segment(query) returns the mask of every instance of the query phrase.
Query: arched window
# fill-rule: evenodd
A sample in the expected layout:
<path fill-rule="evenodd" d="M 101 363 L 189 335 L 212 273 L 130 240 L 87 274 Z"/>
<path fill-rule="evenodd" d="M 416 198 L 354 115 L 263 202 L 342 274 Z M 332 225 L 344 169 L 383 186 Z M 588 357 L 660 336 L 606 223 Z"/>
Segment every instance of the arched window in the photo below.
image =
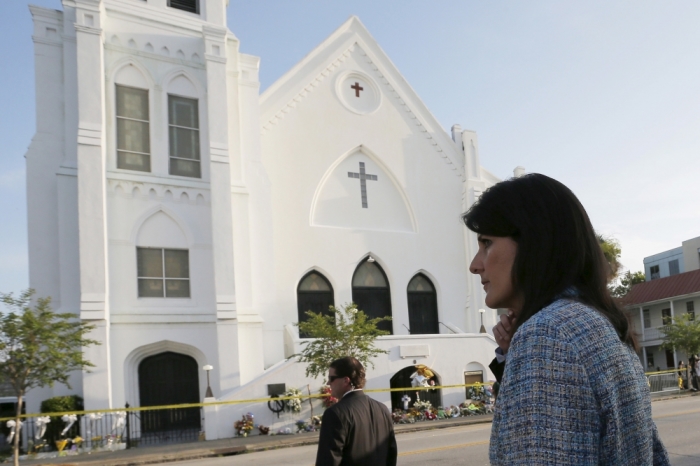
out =
<path fill-rule="evenodd" d="M 165 352 L 145 358 L 138 366 L 140 404 L 142 407 L 191 403 L 200 403 L 199 392 L 198 365 L 194 358 L 187 355 L 171 352 Z M 178 429 L 200 431 L 200 408 L 180 408 L 176 409 L 145 411 L 141 413 L 141 428 L 144 433 L 160 432 L 171 429 Z"/>
<path fill-rule="evenodd" d="M 352 280 L 352 298 L 358 309 L 363 311 L 369 318 L 386 317 L 392 317 L 389 283 L 384 272 L 374 259 L 369 257 L 357 267 Z M 378 324 L 378 329 L 388 331 L 393 334 L 391 321 L 385 321 Z"/>
<path fill-rule="evenodd" d="M 407 288 L 408 300 L 409 326 L 411 334 L 435 334 L 439 333 L 438 323 L 437 300 L 435 289 L 431 281 L 423 274 L 419 273 L 413 277 Z"/>
<path fill-rule="evenodd" d="M 318 272 L 312 271 L 305 275 L 300 282 L 297 291 L 298 315 L 298 322 L 305 322 L 310 318 L 306 313 L 309 311 L 326 315 L 334 315 L 329 311 L 329 307 L 334 305 L 334 298 L 332 286 L 326 278 Z M 309 336 L 300 332 L 300 337 L 305 338 Z"/>

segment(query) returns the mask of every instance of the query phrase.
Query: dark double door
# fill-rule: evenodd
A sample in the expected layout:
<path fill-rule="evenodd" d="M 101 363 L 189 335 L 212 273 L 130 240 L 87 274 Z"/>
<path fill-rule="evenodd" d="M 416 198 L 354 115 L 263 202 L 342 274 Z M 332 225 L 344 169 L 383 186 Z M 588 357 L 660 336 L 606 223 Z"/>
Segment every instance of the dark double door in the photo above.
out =
<path fill-rule="evenodd" d="M 369 318 L 386 317 L 391 317 L 391 305 L 390 292 L 389 288 L 369 287 L 353 287 L 352 294 L 353 302 L 357 305 L 357 309 L 363 311 Z M 388 331 L 392 335 L 392 321 L 383 321 L 378 324 L 377 329 Z"/>
<path fill-rule="evenodd" d="M 197 362 L 189 356 L 172 352 L 165 352 L 146 358 L 140 363 L 138 371 L 140 403 L 141 407 L 152 406 L 174 405 L 200 402 L 198 372 Z M 201 417 L 199 408 L 174 408 L 141 412 L 141 426 L 142 432 L 158 432 L 170 430 L 191 429 L 201 429 Z"/>

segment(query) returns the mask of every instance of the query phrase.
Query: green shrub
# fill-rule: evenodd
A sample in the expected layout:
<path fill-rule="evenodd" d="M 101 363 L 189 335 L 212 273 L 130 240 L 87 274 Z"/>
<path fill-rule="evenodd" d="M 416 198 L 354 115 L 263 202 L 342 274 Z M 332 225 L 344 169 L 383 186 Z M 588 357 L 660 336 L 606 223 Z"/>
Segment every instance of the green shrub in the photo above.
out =
<path fill-rule="evenodd" d="M 42 401 L 40 411 L 42 413 L 67 412 L 82 411 L 84 408 L 83 398 L 77 395 L 69 395 L 55 397 Z M 51 421 L 47 426 L 45 437 L 47 440 L 52 442 L 61 438 L 60 434 L 67 424 L 62 421 L 61 416 L 52 416 Z M 77 421 L 66 435 L 68 438 L 79 434 L 79 425 L 81 416 L 79 416 Z"/>

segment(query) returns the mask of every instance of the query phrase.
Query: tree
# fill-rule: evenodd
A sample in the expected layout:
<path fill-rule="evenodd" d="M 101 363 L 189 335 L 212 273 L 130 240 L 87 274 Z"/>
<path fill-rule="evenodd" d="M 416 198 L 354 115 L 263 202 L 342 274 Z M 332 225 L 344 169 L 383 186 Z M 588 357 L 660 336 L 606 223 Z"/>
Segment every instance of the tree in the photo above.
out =
<path fill-rule="evenodd" d="M 620 263 L 621 249 L 619 243 L 615 238 L 609 237 L 596 233 L 596 238 L 597 238 L 604 255 L 609 265 L 609 274 L 608 281 L 611 282 L 617 277 L 622 266 L 621 261 Z"/>
<path fill-rule="evenodd" d="M 28 289 L 17 298 L 10 294 L 0 293 L 0 299 L 11 311 L 0 316 L 0 373 L 5 375 L 17 397 L 17 404 L 15 422 L 19 426 L 21 408 L 25 395 L 30 389 L 47 386 L 51 387 L 57 382 L 70 387 L 69 380 L 70 373 L 93 365 L 83 357 L 83 347 L 100 343 L 85 337 L 94 327 L 76 319 L 76 315 L 71 313 L 54 313 L 50 306 L 51 298 L 37 298 L 35 306 L 31 307 L 34 290 Z M 14 454 L 14 465 L 18 466 L 19 446 L 19 435 L 15 435 L 13 448 Z"/>
<path fill-rule="evenodd" d="M 646 281 L 646 278 L 644 272 L 640 271 L 635 272 L 627 271 L 620 278 L 620 284 L 616 286 L 610 284 L 610 289 L 612 296 L 617 297 L 623 297 L 631 290 L 632 286 Z"/>
<path fill-rule="evenodd" d="M 309 320 L 297 324 L 301 333 L 308 334 L 312 341 L 301 342 L 304 347 L 300 354 L 295 355 L 299 361 L 308 363 L 306 370 L 306 376 L 316 378 L 320 375 L 325 375 L 331 362 L 336 359 L 348 356 L 352 356 L 359 360 L 365 367 L 375 367 L 370 359 L 389 352 L 373 346 L 377 336 L 389 334 L 389 332 L 377 329 L 377 324 L 383 321 L 389 321 L 392 317 L 386 317 L 369 319 L 363 311 L 357 309 L 356 303 L 349 303 L 339 309 L 333 306 L 328 307 L 333 315 L 324 315 L 320 313 L 307 312 Z"/>
<path fill-rule="evenodd" d="M 700 320 L 695 320 L 694 314 L 684 313 L 675 317 L 672 323 L 663 327 L 663 337 L 664 343 L 660 346 L 665 349 L 676 349 L 685 352 L 688 356 L 700 353 Z"/>

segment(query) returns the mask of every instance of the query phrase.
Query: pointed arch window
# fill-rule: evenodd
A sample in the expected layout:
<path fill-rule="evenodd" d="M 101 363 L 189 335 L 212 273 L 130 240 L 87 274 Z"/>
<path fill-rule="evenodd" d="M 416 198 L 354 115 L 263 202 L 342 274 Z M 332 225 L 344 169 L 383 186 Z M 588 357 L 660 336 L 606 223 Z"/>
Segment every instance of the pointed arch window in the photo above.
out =
<path fill-rule="evenodd" d="M 122 169 L 150 172 L 150 141 L 149 118 L 149 101 L 148 90 L 116 85 L 117 163 L 117 168 Z"/>
<path fill-rule="evenodd" d="M 168 94 L 169 115 L 169 129 L 170 173 L 172 175 L 201 178 L 200 147 L 198 109 L 198 100 Z"/>
<path fill-rule="evenodd" d="M 382 268 L 370 257 L 369 257 L 359 264 L 353 276 L 352 283 L 352 298 L 358 309 L 364 311 L 369 318 L 386 317 L 391 317 L 392 313 L 389 282 Z M 393 333 L 391 320 L 379 323 L 378 328 Z"/>
<path fill-rule="evenodd" d="M 437 298 L 435 288 L 429 278 L 420 272 L 412 278 L 408 285 L 407 291 L 408 297 L 409 324 L 411 334 L 435 334 L 439 333 L 438 323 Z"/>
<path fill-rule="evenodd" d="M 334 298 L 333 289 L 329 281 L 320 272 L 313 271 L 306 274 L 299 283 L 297 290 L 298 316 L 298 322 L 306 322 L 309 318 L 307 312 L 321 313 L 325 315 L 334 315 L 328 308 L 334 305 Z M 306 338 L 309 336 L 300 332 L 300 338 Z"/>

